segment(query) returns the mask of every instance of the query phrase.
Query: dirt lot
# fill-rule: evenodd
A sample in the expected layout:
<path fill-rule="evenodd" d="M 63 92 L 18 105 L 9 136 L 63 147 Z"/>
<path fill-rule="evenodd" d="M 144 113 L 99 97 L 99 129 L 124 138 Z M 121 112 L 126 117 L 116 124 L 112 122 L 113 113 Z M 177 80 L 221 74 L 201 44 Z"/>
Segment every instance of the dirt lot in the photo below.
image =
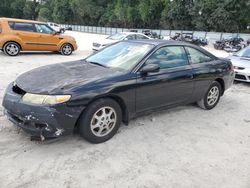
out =
<path fill-rule="evenodd" d="M 0 188 L 22 187 L 26 188 L 63 187 L 86 187 L 90 188 L 111 187 L 121 188 L 126 187 L 146 187 L 150 188 L 159 187 L 184 188 L 250 188 L 250 84 L 237 83 L 229 90 L 215 109 L 210 111 L 205 111 L 193 105 L 184 106 L 138 118 L 130 122 L 130 126 L 122 126 L 118 134 L 111 140 L 103 144 L 95 145 L 87 143 L 77 134 L 61 139 L 42 143 L 29 141 L 29 136 L 16 128 L 3 116 L 3 108 L 0 106 Z M 2 103 L 3 94 L 7 84 L 16 78 L 19 74 L 39 66 L 79 59 L 90 53 L 91 42 L 96 38 L 103 38 L 92 34 L 69 33 L 76 36 L 81 49 L 68 58 L 58 54 L 38 53 L 28 53 L 12 58 L 0 53 L 0 103 Z M 212 50 L 216 55 L 224 57 L 228 54 Z"/>

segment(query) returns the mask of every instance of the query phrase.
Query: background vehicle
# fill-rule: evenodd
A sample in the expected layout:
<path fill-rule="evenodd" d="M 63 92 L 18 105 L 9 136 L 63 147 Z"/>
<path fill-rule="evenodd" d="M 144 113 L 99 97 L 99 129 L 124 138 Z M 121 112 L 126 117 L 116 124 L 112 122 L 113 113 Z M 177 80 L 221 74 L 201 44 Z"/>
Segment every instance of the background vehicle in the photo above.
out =
<path fill-rule="evenodd" d="M 121 32 L 110 36 L 103 40 L 96 42 L 93 43 L 93 45 L 92 49 L 95 51 L 101 50 L 102 49 L 107 46 L 117 42 L 119 41 L 126 40 L 130 40 L 145 39 L 149 39 L 151 38 L 143 34 L 135 32 Z"/>
<path fill-rule="evenodd" d="M 50 22 L 46 23 L 53 29 L 57 32 L 60 33 L 64 33 L 65 31 L 65 29 L 58 25 L 58 24 Z"/>
<path fill-rule="evenodd" d="M 19 126 L 33 135 L 42 139 L 49 138 L 53 138 L 69 134 L 77 127 L 81 135 L 87 140 L 94 143 L 99 143 L 104 142 L 113 137 L 119 128 L 121 121 L 128 123 L 130 119 L 146 112 L 167 107 L 197 102 L 201 108 L 209 110 L 215 107 L 224 93 L 233 83 L 234 73 L 231 61 L 224 59 L 219 59 L 206 51 L 194 45 L 172 41 L 154 40 L 135 40 L 131 41 L 123 41 L 110 46 L 90 56 L 84 60 L 59 64 L 51 65 L 35 69 L 18 77 L 15 82 L 10 84 L 7 89 L 3 101 L 3 105 L 9 118 Z"/>
<path fill-rule="evenodd" d="M 173 40 L 179 41 L 190 42 L 188 43 L 194 44 L 200 46 L 204 46 L 208 45 L 208 40 L 205 38 L 200 37 L 196 37 L 192 34 L 194 33 L 175 33 L 176 34 L 172 37 L 169 37 Z"/>
<path fill-rule="evenodd" d="M 250 82 L 250 47 L 247 47 L 245 48 L 231 56 L 228 57 L 232 62 L 233 63 L 236 75 L 235 76 L 235 80 L 239 81 Z"/>
<path fill-rule="evenodd" d="M 244 48 L 245 46 L 246 48 L 246 43 L 243 41 L 245 40 L 239 37 L 231 37 L 233 38 L 223 39 L 219 41 L 216 41 L 214 44 L 214 48 L 218 50 L 224 50 L 228 52 L 236 52 Z"/>
<path fill-rule="evenodd" d="M 6 54 L 10 56 L 14 56 L 18 55 L 20 51 L 52 51 L 59 52 L 64 55 L 70 55 L 73 51 L 77 49 L 77 45 L 75 39 L 70 36 L 58 34 L 45 23 L 41 22 L 26 20 L 6 18 L 0 18 L 0 25 L 1 29 L 0 36 L 0 47 L 4 52 Z"/>
<path fill-rule="evenodd" d="M 157 34 L 157 33 L 150 30 L 143 30 L 143 32 L 142 33 L 147 36 L 153 39 L 163 39 L 163 37 L 162 36 Z"/>

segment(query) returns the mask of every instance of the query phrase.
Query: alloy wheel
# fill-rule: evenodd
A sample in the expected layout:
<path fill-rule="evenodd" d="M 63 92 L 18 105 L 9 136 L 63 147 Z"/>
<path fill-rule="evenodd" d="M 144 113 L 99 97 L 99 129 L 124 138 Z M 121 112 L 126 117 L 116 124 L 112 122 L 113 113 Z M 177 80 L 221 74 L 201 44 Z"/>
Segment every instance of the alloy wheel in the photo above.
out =
<path fill-rule="evenodd" d="M 5 50 L 7 54 L 12 55 L 10 56 L 14 56 L 18 54 L 19 52 L 19 47 L 15 44 L 12 43 L 7 45 Z"/>
<path fill-rule="evenodd" d="M 117 115 L 115 111 L 112 107 L 107 107 L 107 106 L 99 109 L 95 112 L 91 120 L 91 130 L 94 135 L 98 137 L 103 137 L 109 134 L 114 128 L 116 124 L 117 120 Z"/>
<path fill-rule="evenodd" d="M 70 55 L 72 52 L 72 47 L 68 44 L 67 44 L 63 46 L 62 51 L 64 55 Z"/>
<path fill-rule="evenodd" d="M 212 106 L 218 101 L 220 92 L 219 93 L 219 88 L 216 86 L 215 86 L 211 88 L 208 93 L 207 98 L 207 104 L 210 106 Z"/>

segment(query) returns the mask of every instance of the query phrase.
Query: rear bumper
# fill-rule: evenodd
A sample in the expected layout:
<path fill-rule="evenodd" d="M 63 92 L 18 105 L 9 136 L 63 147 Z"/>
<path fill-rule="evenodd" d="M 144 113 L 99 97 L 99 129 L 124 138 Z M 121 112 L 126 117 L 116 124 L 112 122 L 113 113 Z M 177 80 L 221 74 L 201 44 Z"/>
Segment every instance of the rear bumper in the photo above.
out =
<path fill-rule="evenodd" d="M 65 104 L 56 105 L 52 106 L 46 106 L 29 104 L 22 102 L 22 96 L 12 91 L 12 84 L 10 84 L 7 89 L 3 101 L 3 105 L 5 113 L 10 121 L 25 131 L 33 136 L 37 136 L 45 138 L 56 138 L 60 136 L 67 135 L 73 132 L 76 123 L 82 111 L 83 111 L 84 107 L 70 107 Z"/>

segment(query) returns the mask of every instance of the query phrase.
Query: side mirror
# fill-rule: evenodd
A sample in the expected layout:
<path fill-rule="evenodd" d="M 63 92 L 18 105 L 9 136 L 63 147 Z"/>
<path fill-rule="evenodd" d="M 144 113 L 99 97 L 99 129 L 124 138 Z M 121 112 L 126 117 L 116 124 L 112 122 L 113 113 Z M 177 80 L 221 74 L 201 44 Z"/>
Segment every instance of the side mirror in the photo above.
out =
<path fill-rule="evenodd" d="M 51 31 L 53 32 L 50 34 L 55 35 L 58 33 L 56 31 Z"/>
<path fill-rule="evenodd" d="M 156 64 L 147 64 L 149 65 L 145 65 L 141 70 L 142 73 L 152 73 L 159 72 L 160 68 L 160 66 Z"/>

